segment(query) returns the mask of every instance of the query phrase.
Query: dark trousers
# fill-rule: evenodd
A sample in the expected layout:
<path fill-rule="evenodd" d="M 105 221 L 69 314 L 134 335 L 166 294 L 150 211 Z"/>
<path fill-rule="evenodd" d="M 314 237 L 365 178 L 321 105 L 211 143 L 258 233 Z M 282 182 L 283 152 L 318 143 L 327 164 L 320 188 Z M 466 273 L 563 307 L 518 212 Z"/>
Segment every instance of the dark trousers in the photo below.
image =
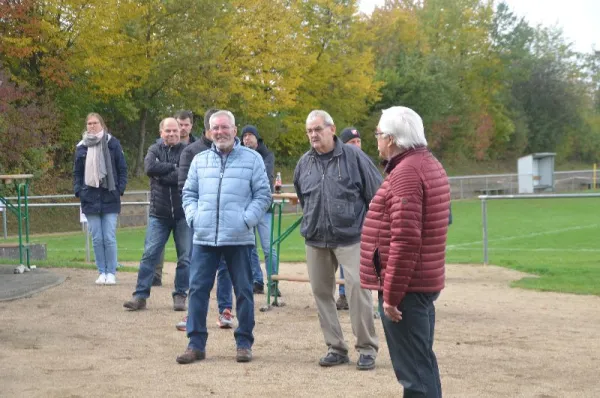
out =
<path fill-rule="evenodd" d="M 387 318 L 383 312 L 383 297 L 380 291 L 379 298 L 380 313 L 392 363 L 397 379 L 404 388 L 404 398 L 437 398 L 442 397 L 442 392 L 439 371 L 436 357 L 433 351 L 435 320 L 435 310 L 434 301 L 439 297 L 439 293 L 407 293 L 398 308 L 402 313 L 402 320 L 396 323 Z"/>

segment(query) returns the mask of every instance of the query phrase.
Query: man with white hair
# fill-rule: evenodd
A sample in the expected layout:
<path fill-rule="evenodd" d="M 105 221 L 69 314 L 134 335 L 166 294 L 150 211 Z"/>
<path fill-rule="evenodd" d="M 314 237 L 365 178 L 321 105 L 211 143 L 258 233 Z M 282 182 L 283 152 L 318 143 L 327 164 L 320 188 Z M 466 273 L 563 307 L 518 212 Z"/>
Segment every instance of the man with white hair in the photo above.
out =
<path fill-rule="evenodd" d="M 378 341 L 374 327 L 372 297 L 370 291 L 361 289 L 359 277 L 359 257 L 360 233 L 368 205 L 383 179 L 369 157 L 355 146 L 343 144 L 335 135 L 336 127 L 330 115 L 323 110 L 314 110 L 308 116 L 306 122 L 306 132 L 312 148 L 301 157 L 294 172 L 294 184 L 303 212 L 303 217 L 300 232 L 305 239 L 306 258 L 309 277 L 319 316 L 320 325 L 328 348 L 327 354 L 319 360 L 320 366 L 328 367 L 349 363 L 348 347 L 344 339 L 337 312 L 335 298 L 335 274 L 339 264 L 343 264 L 352 330 L 356 337 L 355 347 L 360 354 L 357 363 L 357 370 L 373 370 L 378 349 Z"/>
<path fill-rule="evenodd" d="M 253 230 L 263 217 L 271 203 L 271 192 L 263 160 L 259 153 L 241 145 L 236 135 L 237 131 L 234 115 L 230 111 L 220 110 L 210 116 L 209 123 L 213 142 L 210 149 L 197 154 L 192 161 L 183 190 L 183 205 L 187 222 L 194 233 L 190 273 L 189 308 L 186 328 L 189 341 L 186 351 L 176 359 L 179 364 L 186 364 L 205 359 L 208 334 L 206 323 L 210 296 L 220 259 L 224 257 L 233 285 L 236 298 L 236 312 L 239 323 L 234 333 L 237 349 L 236 362 L 249 362 L 252 358 L 254 315 L 253 283 L 250 255 L 256 239 Z"/>
<path fill-rule="evenodd" d="M 369 206 L 361 236 L 360 263 L 361 287 L 378 291 L 381 317 L 392 363 L 397 379 L 404 386 L 404 397 L 421 397 L 434 398 L 443 397 L 437 360 L 433 350 L 435 321 L 435 301 L 444 287 L 446 242 L 449 219 L 450 189 L 446 173 L 442 165 L 428 150 L 421 117 L 411 109 L 397 106 L 384 110 L 375 133 L 380 157 L 387 161 L 386 170 L 387 176 Z"/>

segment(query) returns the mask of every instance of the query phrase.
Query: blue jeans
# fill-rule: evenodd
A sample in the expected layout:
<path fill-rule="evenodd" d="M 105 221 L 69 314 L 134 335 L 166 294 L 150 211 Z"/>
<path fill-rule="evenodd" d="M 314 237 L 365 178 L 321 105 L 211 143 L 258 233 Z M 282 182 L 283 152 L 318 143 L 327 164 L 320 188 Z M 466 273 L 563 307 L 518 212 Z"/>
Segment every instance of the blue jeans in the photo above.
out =
<path fill-rule="evenodd" d="M 231 279 L 224 257 L 221 256 L 217 272 L 217 286 L 216 291 L 219 314 L 220 314 L 226 309 L 232 309 L 232 294 L 233 287 Z M 194 233 L 191 229 L 190 235 L 191 239 L 190 240 L 191 250 L 190 261 L 193 256 L 195 246 L 193 243 L 193 237 Z"/>
<path fill-rule="evenodd" d="M 339 295 L 345 295 L 345 285 L 341 284 L 339 286 Z M 342 265 L 340 263 L 339 267 L 340 275 L 340 279 L 344 279 L 344 274 Z"/>
<path fill-rule="evenodd" d="M 442 392 L 439 371 L 436 357 L 433 351 L 435 320 L 435 310 L 434 301 L 439 297 L 439 293 L 407 293 L 398 308 L 402 313 L 402 320 L 396 323 L 387 318 L 383 312 L 383 297 L 380 291 L 379 300 L 379 309 L 392 363 L 397 379 L 404 388 L 404 398 L 411 398 L 415 397 L 424 398 L 442 398 Z"/>
<path fill-rule="evenodd" d="M 272 212 L 267 212 L 261 219 L 259 223 L 256 227 L 257 234 L 260 239 L 261 246 L 263 251 L 265 262 L 265 268 L 268 269 L 267 259 L 268 257 L 270 247 L 271 225 Z M 257 284 L 264 285 L 264 280 L 256 246 L 252 248 L 251 258 L 251 262 L 253 278 L 253 282 Z M 271 261 L 272 267 L 277 267 L 277 255 L 274 247 L 271 257 Z"/>
<path fill-rule="evenodd" d="M 210 295 L 215 279 L 215 275 L 219 266 L 219 261 L 223 255 L 232 281 L 236 297 L 236 314 L 238 318 L 238 326 L 234 332 L 237 348 L 251 348 L 254 341 L 253 330 L 255 324 L 254 317 L 254 302 L 252 280 L 252 273 L 250 262 L 251 245 L 213 247 L 213 246 L 194 245 L 193 255 L 191 261 L 188 317 L 186 329 L 189 339 L 189 348 L 205 352 L 208 335 L 206 326 Z"/>
<path fill-rule="evenodd" d="M 184 218 L 177 220 L 158 218 L 150 215 L 148 222 L 143 255 L 139 267 L 136 289 L 133 295 L 140 298 L 147 299 L 150 295 L 151 286 L 154 276 L 155 265 L 156 265 L 172 231 L 174 236 L 175 245 L 177 254 L 177 262 L 175 278 L 175 289 L 172 296 L 178 295 L 186 297 L 189 284 L 190 244 L 190 237 L 191 231 Z"/>
<path fill-rule="evenodd" d="M 116 274 L 117 264 L 117 251 L 116 232 L 118 213 L 108 213 L 106 214 L 92 214 L 86 215 L 88 226 L 92 236 L 92 241 L 96 265 L 99 273 L 112 274 Z"/>

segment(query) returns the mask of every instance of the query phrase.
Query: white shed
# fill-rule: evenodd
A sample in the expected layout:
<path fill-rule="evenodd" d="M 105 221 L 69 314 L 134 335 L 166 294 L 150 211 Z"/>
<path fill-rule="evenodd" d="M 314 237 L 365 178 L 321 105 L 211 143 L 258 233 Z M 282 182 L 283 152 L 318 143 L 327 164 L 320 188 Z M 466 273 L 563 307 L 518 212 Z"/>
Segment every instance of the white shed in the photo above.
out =
<path fill-rule="evenodd" d="M 519 193 L 524 194 L 545 191 L 554 191 L 554 171 L 555 153 L 534 153 L 518 159 L 518 177 Z"/>

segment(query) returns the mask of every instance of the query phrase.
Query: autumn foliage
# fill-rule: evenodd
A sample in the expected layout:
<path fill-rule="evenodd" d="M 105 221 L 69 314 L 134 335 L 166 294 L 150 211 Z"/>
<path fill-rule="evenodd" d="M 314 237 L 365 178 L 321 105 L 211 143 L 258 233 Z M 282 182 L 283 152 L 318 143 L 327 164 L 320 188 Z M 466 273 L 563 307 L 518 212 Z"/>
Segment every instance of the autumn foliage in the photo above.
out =
<path fill-rule="evenodd" d="M 370 16 L 359 14 L 356 0 L 182 0 L 174 1 L 152 0 L 0 0 L 0 172 L 69 173 L 72 151 L 81 134 L 86 113 L 93 111 L 103 114 L 111 132 L 122 140 L 131 171 L 140 174 L 144 152 L 157 135 L 158 120 L 180 109 L 192 109 L 198 116 L 194 129 L 201 134 L 203 112 L 211 107 L 232 109 L 239 124 L 257 124 L 266 143 L 277 153 L 278 162 L 292 164 L 307 147 L 303 121 L 310 110 L 318 108 L 331 112 L 339 130 L 351 124 L 367 132 L 373 131 L 382 108 L 397 105 L 411 106 L 423 117 L 429 144 L 440 159 L 509 159 L 534 151 L 557 151 L 560 159 L 595 161 L 600 153 L 600 60 L 595 55 L 575 53 L 557 28 L 534 27 L 512 13 L 505 4 L 479 0 L 389 0 Z M 363 140 L 366 150 L 375 156 L 374 143 L 367 138 Z"/>

